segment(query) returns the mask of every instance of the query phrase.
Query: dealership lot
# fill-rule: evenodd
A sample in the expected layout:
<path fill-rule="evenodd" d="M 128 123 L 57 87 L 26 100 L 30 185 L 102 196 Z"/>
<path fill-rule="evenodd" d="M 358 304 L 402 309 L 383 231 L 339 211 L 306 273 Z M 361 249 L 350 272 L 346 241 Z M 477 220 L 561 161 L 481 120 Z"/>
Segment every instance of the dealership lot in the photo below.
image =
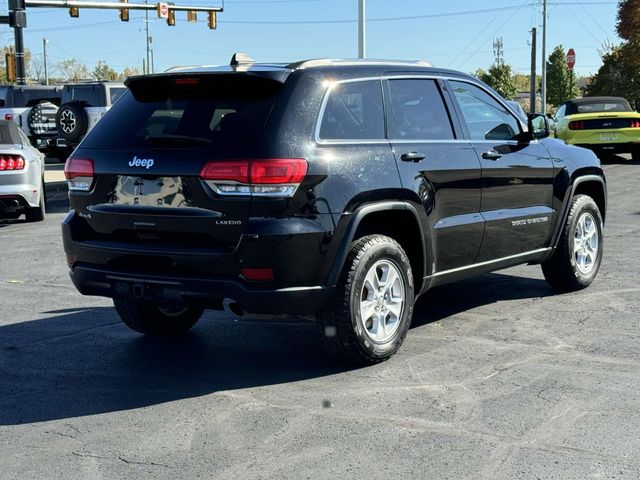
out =
<path fill-rule="evenodd" d="M 140 337 L 121 324 L 108 300 L 79 296 L 67 276 L 59 229 L 67 204 L 57 192 L 44 224 L 0 223 L 1 263 L 0 290 L 0 478 L 372 478 L 529 479 L 640 478 L 640 319 L 640 264 L 638 183 L 640 164 L 618 156 L 605 166 L 609 190 L 609 207 L 605 229 L 605 257 L 597 280 L 587 291 L 555 296 L 545 282 L 539 267 L 519 267 L 433 290 L 417 303 L 413 324 L 401 351 L 388 362 L 369 368 L 344 370 L 326 354 L 312 324 L 284 319 L 272 324 L 256 319 L 236 319 L 229 313 L 208 312 L 188 336 L 173 341 Z"/>

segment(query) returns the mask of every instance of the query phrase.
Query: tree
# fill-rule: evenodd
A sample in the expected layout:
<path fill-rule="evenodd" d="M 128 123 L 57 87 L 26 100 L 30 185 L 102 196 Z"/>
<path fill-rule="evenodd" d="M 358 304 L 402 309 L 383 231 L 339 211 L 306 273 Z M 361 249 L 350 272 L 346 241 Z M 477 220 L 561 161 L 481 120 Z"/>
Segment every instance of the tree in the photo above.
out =
<path fill-rule="evenodd" d="M 486 71 L 479 69 L 476 73 L 476 77 L 491 87 L 506 99 L 510 100 L 514 98 L 518 92 L 517 86 L 514 80 L 514 76 L 510 65 L 503 63 L 495 63 Z"/>
<path fill-rule="evenodd" d="M 618 35 L 625 41 L 619 45 L 615 46 L 609 45 L 602 54 L 603 64 L 593 78 L 587 92 L 588 95 L 610 95 L 623 97 L 635 104 L 636 109 L 640 108 L 640 3 L 636 0 L 621 0 L 619 5 L 617 29 Z"/>
<path fill-rule="evenodd" d="M 547 99 L 549 104 L 557 106 L 569 99 L 579 96 L 580 92 L 577 83 L 577 77 L 571 73 L 566 63 L 566 53 L 561 45 L 557 45 L 551 54 L 547 62 Z"/>
<path fill-rule="evenodd" d="M 640 39 L 640 3 L 636 0 L 620 0 L 616 29 L 620 38 L 632 43 L 637 43 Z"/>
<path fill-rule="evenodd" d="M 119 74 L 104 61 L 100 60 L 96 65 L 92 73 L 93 77 L 97 80 L 114 80 L 118 78 Z"/>
<path fill-rule="evenodd" d="M 58 73 L 64 80 L 69 81 L 76 81 L 82 79 L 88 79 L 90 76 L 89 71 L 86 65 L 79 61 L 75 59 L 68 59 L 60 62 L 56 65 L 56 69 Z"/>
<path fill-rule="evenodd" d="M 36 82 L 43 83 L 44 81 L 44 72 L 45 68 L 43 56 L 39 55 L 31 60 L 28 70 L 28 78 L 33 81 L 34 79 Z"/>
<path fill-rule="evenodd" d="M 134 66 L 135 67 L 126 67 L 123 72 L 121 76 L 123 78 L 127 78 L 127 77 L 140 75 L 140 70 L 139 68 Z"/>

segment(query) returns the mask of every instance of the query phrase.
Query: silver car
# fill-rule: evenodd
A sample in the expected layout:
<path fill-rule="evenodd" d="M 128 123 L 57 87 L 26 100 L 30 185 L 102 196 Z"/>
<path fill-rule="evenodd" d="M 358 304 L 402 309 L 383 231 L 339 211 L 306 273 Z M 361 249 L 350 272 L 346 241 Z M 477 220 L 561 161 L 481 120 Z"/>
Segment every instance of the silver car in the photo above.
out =
<path fill-rule="evenodd" d="M 0 120 L 0 218 L 16 219 L 24 213 L 27 221 L 31 222 L 42 221 L 45 215 L 44 168 L 45 162 L 44 155 L 32 146 L 26 136 L 14 122 L 4 120 Z"/>

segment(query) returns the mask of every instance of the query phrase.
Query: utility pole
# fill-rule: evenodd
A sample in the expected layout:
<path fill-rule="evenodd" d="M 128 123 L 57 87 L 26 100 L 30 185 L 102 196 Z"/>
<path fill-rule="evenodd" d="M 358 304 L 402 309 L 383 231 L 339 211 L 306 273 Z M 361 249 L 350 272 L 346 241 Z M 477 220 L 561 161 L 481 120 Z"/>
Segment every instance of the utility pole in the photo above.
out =
<path fill-rule="evenodd" d="M 546 73 L 547 75 L 546 66 L 546 43 L 547 21 L 547 0 L 543 0 L 543 27 L 542 50 L 542 67 L 541 90 L 541 97 L 542 113 L 546 115 Z"/>
<path fill-rule="evenodd" d="M 146 18 L 145 19 L 145 25 L 146 47 L 146 68 L 147 70 L 142 73 L 147 74 L 152 73 L 151 70 L 151 59 L 150 61 L 151 53 L 151 40 L 149 26 L 149 13 L 148 9 L 145 13 Z M 148 0 L 145 0 L 145 4 L 148 4 Z"/>
<path fill-rule="evenodd" d="M 362 59 L 366 58 L 366 29 L 365 6 L 365 0 L 358 0 L 359 3 L 358 8 L 358 58 Z"/>
<path fill-rule="evenodd" d="M 536 39 L 537 31 L 535 27 L 531 30 L 531 61 L 530 84 L 530 113 L 536 113 L 536 102 L 537 94 L 536 90 L 537 86 L 536 65 L 537 53 L 537 37 Z"/>
<path fill-rule="evenodd" d="M 45 85 L 49 85 L 48 66 L 47 48 L 48 40 L 47 38 L 43 38 L 43 46 L 44 68 L 44 75 Z"/>

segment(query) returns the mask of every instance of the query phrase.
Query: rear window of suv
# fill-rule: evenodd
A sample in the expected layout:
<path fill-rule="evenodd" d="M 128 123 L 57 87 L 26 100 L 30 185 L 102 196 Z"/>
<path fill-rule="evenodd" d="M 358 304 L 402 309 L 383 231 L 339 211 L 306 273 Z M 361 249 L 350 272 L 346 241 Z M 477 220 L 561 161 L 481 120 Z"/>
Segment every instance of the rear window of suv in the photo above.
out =
<path fill-rule="evenodd" d="M 248 146 L 255 145 L 264 128 L 269 114 L 282 87 L 281 83 L 263 78 L 233 75 L 218 75 L 209 77 L 184 78 L 158 77 L 133 81 L 130 85 L 131 92 L 125 94 L 100 122 L 99 128 L 93 129 L 82 144 L 88 148 L 141 148 L 153 146 L 226 147 L 237 145 Z"/>

